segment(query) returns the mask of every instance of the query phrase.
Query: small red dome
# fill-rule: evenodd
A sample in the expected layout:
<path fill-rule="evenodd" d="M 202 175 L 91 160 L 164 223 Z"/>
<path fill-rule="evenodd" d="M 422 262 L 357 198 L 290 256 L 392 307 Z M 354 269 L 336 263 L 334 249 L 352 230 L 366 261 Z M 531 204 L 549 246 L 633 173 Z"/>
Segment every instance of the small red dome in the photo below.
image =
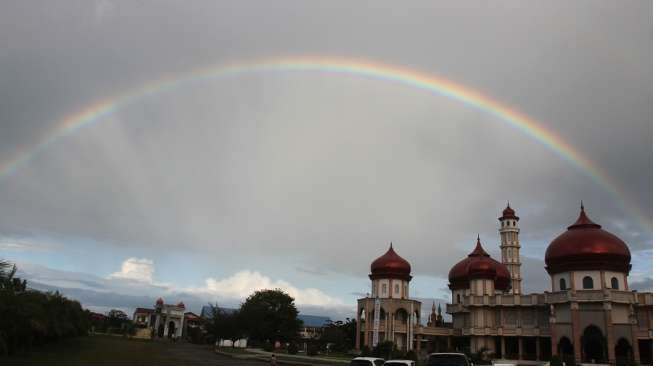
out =
<path fill-rule="evenodd" d="M 546 251 L 545 258 L 546 268 L 549 274 L 558 273 L 573 270 L 610 270 L 628 273 L 631 268 L 631 255 L 627 245 L 616 236 L 602 229 L 601 226 L 591 221 L 584 211 L 584 207 L 581 204 L 581 211 L 578 219 L 573 225 L 569 226 L 567 231 L 563 233 L 551 242 Z"/>
<path fill-rule="evenodd" d="M 495 289 L 502 291 L 507 291 L 510 286 L 510 275 L 505 265 L 491 258 L 489 254 L 483 249 L 479 238 L 478 237 L 475 249 L 465 258 L 452 267 L 449 273 L 449 286 L 451 290 L 460 289 L 465 289 L 469 288 L 469 281 L 472 279 L 478 279 L 483 278 L 495 280 Z"/>
<path fill-rule="evenodd" d="M 509 203 L 508 203 L 506 208 L 503 210 L 502 215 L 499 219 L 501 221 L 505 220 L 506 219 L 514 219 L 518 221 L 519 221 L 519 217 L 515 215 L 515 210 L 510 207 Z"/>
<path fill-rule="evenodd" d="M 158 298 L 156 302 L 157 305 L 163 305 L 164 303 L 163 299 L 162 298 Z"/>
<path fill-rule="evenodd" d="M 183 302 L 179 302 L 177 305 L 177 307 L 184 308 L 185 308 L 185 304 Z"/>
<path fill-rule="evenodd" d="M 371 269 L 370 279 L 387 278 L 396 278 L 409 281 L 413 277 L 410 275 L 411 271 L 411 267 L 408 261 L 407 261 L 401 257 L 395 252 L 391 242 L 390 247 L 386 253 L 372 262 Z"/>

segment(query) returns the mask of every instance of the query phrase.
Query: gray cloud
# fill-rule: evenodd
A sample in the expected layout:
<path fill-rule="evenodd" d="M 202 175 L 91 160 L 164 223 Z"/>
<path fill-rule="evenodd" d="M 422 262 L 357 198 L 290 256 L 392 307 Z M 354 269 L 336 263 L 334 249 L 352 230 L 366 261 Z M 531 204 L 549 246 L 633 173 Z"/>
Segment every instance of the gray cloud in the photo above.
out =
<path fill-rule="evenodd" d="M 471 250 L 477 232 L 489 250 L 498 248 L 497 216 L 508 198 L 520 215 L 525 256 L 541 259 L 546 245 L 576 219 L 579 199 L 584 199 L 591 217 L 628 242 L 634 252 L 650 248 L 653 237 L 637 223 L 631 205 L 640 206 L 643 221 L 653 222 L 650 158 L 653 106 L 653 27 L 651 3 L 575 2 L 476 4 L 417 2 L 405 4 L 378 2 L 353 6 L 349 2 L 264 4 L 248 2 L 95 2 L 76 0 L 38 7 L 20 1 L 3 4 L 0 13 L 0 46 L 0 164 L 8 162 L 48 134 L 57 120 L 90 104 L 168 75 L 234 60 L 298 54 L 365 58 L 435 73 L 478 89 L 544 123 L 611 176 L 627 197 L 616 197 L 556 154 L 490 115 L 439 96 L 382 81 L 320 73 L 257 73 L 191 85 L 140 101 L 56 143 L 9 177 L 0 180 L 0 234 L 9 237 L 41 236 L 85 238 L 122 251 L 132 248 L 202 250 L 215 258 L 216 264 L 301 254 L 303 263 L 287 267 L 366 277 L 369 265 L 393 240 L 399 253 L 412 262 L 415 273 L 444 277 L 452 264 Z M 524 267 L 525 285 L 535 290 L 542 285 L 543 263 L 527 259 Z"/>

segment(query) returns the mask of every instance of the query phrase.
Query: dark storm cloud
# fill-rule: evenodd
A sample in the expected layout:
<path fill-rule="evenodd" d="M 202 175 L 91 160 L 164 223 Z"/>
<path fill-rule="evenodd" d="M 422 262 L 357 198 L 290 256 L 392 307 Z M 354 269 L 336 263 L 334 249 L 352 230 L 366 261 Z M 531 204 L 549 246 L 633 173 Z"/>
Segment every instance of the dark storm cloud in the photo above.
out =
<path fill-rule="evenodd" d="M 471 251 L 478 232 L 489 251 L 498 248 L 497 215 L 509 199 L 520 214 L 524 255 L 541 258 L 547 243 L 574 221 L 582 198 L 592 218 L 625 239 L 634 251 L 650 248 L 652 235 L 637 224 L 630 206 L 638 205 L 648 223 L 653 218 L 650 159 L 653 106 L 653 27 L 651 2 L 572 2 L 477 4 L 417 2 L 377 2 L 353 6 L 348 2 L 123 2 L 78 0 L 40 6 L 21 1 L 3 2 L 0 20 L 0 162 L 10 161 L 21 149 L 42 139 L 60 118 L 91 103 L 166 75 L 233 60 L 293 54 L 318 54 L 366 58 L 432 72 L 476 88 L 543 122 L 613 177 L 628 197 L 615 197 L 557 155 L 489 115 L 426 93 L 377 81 L 325 75 L 252 75 L 178 90 L 137 103 L 59 142 L 0 184 L 0 233 L 4 236 L 46 235 L 85 237 L 123 249 L 135 246 L 165 248 L 179 246 L 213 251 L 217 260 L 248 261 L 249 256 L 282 257 L 302 252 L 305 263 L 288 267 L 366 276 L 369 264 L 393 240 L 399 253 L 411 261 L 415 273 L 445 277 L 451 264 Z M 543 263 L 525 258 L 524 277 L 538 285 Z"/>

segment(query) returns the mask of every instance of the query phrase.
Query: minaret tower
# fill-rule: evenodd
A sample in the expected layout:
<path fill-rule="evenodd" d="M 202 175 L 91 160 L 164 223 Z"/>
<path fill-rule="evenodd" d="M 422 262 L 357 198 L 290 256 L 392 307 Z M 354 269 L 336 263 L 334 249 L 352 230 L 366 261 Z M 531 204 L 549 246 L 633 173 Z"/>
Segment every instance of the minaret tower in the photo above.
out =
<path fill-rule="evenodd" d="M 502 215 L 499 219 L 500 225 L 499 231 L 501 239 L 500 249 L 501 249 L 502 262 L 507 268 L 511 276 L 511 287 L 508 293 L 518 294 L 522 294 L 521 280 L 522 282 L 520 266 L 521 267 L 520 253 L 519 232 L 518 222 L 520 218 L 515 215 L 515 212 L 508 203 L 507 207 L 503 210 Z"/>

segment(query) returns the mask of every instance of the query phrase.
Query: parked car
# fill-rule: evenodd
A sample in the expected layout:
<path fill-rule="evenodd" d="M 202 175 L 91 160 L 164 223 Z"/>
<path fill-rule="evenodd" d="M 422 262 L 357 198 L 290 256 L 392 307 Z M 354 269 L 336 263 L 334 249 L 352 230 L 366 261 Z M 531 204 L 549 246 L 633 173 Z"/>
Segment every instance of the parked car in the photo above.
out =
<path fill-rule="evenodd" d="M 384 359 L 371 357 L 357 357 L 353 359 L 352 359 L 350 363 L 350 366 L 383 366 L 384 364 Z"/>
<path fill-rule="evenodd" d="M 428 356 L 427 366 L 474 366 L 470 362 L 466 355 L 461 353 L 433 353 Z"/>
<path fill-rule="evenodd" d="M 403 360 L 397 359 L 399 360 L 391 360 L 385 361 L 384 366 L 415 366 L 415 361 L 411 360 Z"/>

